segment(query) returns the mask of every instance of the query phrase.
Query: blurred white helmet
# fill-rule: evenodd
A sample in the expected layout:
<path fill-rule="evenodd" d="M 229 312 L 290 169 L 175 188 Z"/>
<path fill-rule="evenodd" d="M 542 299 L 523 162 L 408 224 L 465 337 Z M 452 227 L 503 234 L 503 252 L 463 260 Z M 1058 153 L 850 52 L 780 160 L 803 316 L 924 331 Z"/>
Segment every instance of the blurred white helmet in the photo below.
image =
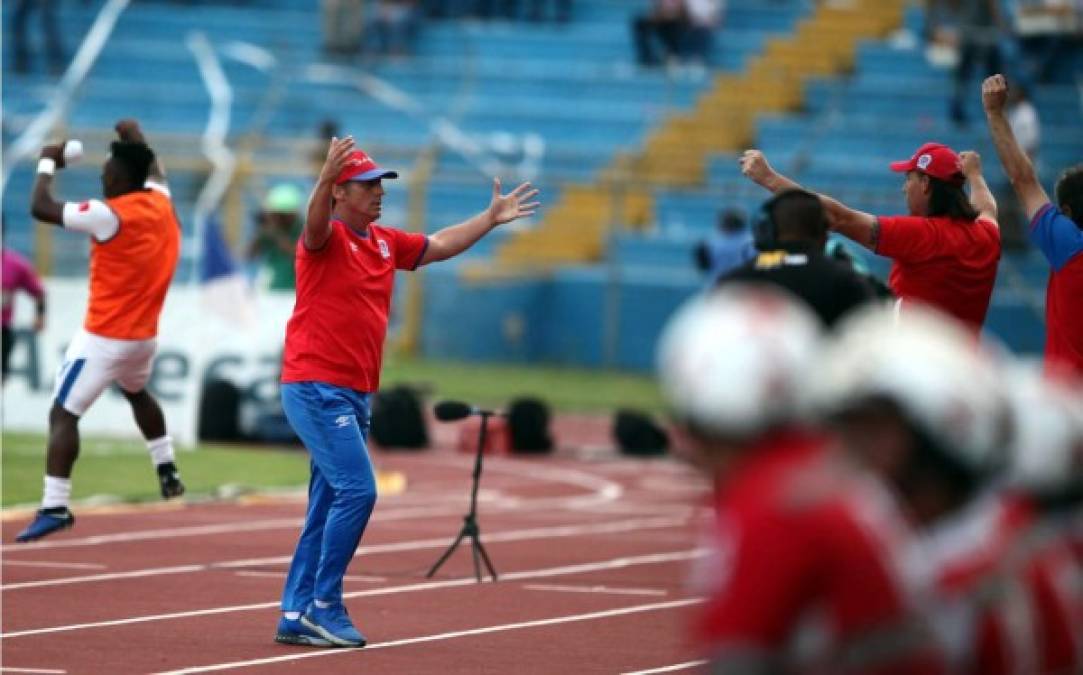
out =
<path fill-rule="evenodd" d="M 1007 391 L 1012 413 L 1012 438 L 1007 479 L 1010 484 L 1029 490 L 1046 493 L 1059 491 L 1083 480 L 1083 401 L 1078 394 L 1043 378 L 1040 363 L 1025 362 L 1008 369 L 1006 376 Z"/>
<path fill-rule="evenodd" d="M 890 308 L 872 307 L 858 311 L 838 326 L 838 336 L 823 353 L 809 388 L 810 405 L 825 414 L 840 412 L 870 399 L 882 398 L 892 401 L 915 427 L 970 471 L 983 475 L 1002 466 L 1006 449 L 1007 410 L 999 369 L 990 351 L 980 346 L 970 332 L 948 317 L 926 308 L 914 306 L 900 316 Z"/>
<path fill-rule="evenodd" d="M 799 413 L 800 389 L 818 346 L 821 322 L 798 300 L 773 287 L 734 284 L 698 297 L 684 304 L 669 321 L 659 341 L 657 364 L 662 391 L 676 414 L 700 432 L 726 437 L 749 437 L 793 420 Z"/>

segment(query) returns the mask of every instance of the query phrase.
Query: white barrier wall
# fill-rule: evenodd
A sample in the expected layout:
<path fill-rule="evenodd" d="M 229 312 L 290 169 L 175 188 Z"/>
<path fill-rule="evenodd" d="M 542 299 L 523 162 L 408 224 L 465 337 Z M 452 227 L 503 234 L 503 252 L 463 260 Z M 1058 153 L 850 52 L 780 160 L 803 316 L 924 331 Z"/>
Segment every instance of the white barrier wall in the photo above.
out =
<path fill-rule="evenodd" d="M 173 286 L 167 298 L 159 328 L 158 351 L 148 389 L 159 401 L 165 414 L 169 432 L 181 446 L 195 443 L 201 382 L 209 378 L 226 378 L 243 386 L 245 395 L 259 399 L 278 395 L 276 387 L 285 325 L 293 307 L 293 293 L 263 294 L 256 299 L 227 283 L 212 290 L 203 287 Z M 45 329 L 39 335 L 29 331 L 33 316 L 33 301 L 24 295 L 17 297 L 15 328 L 20 334 L 11 357 L 11 371 L 3 389 L 3 429 L 45 433 L 55 376 L 68 342 L 83 322 L 87 296 L 87 280 L 83 279 L 45 279 L 48 308 Z M 82 433 L 141 438 L 127 403 L 118 391 L 108 389 L 82 419 L 80 425 Z"/>

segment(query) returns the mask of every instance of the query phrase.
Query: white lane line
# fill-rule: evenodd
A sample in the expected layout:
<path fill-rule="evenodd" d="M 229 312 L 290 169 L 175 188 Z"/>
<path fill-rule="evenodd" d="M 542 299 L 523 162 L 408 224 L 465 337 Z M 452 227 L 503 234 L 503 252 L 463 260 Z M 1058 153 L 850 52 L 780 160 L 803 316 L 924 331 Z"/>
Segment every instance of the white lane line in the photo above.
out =
<path fill-rule="evenodd" d="M 655 528 L 668 528 L 682 525 L 685 520 L 673 518 L 647 518 L 595 524 L 547 527 L 506 531 L 483 535 L 483 541 L 491 543 L 618 533 Z M 97 582 L 208 570 L 218 568 L 227 569 L 265 565 L 284 564 L 291 560 L 291 556 L 276 556 L 264 558 L 235 560 L 177 567 L 149 568 L 115 573 L 77 576 L 1 585 L 0 591 Z M 434 538 L 359 547 L 356 556 L 440 548 L 448 545 L 450 537 Z"/>
<path fill-rule="evenodd" d="M 668 595 L 667 591 L 655 589 L 611 587 L 602 585 L 583 586 L 546 584 L 527 584 L 522 587 L 528 590 L 566 592 L 610 594 L 627 595 L 662 596 Z"/>
<path fill-rule="evenodd" d="M 0 547 L 4 552 L 80 547 L 163 539 L 174 539 L 182 537 L 189 537 L 282 529 L 300 529 L 303 523 L 303 515 L 298 517 L 260 520 L 238 521 L 209 525 L 165 528 L 76 538 L 11 545 Z M 411 508 L 381 512 L 377 510 L 373 517 L 376 522 L 410 518 L 458 514 L 461 510 L 447 507 L 429 507 L 425 508 Z"/>
<path fill-rule="evenodd" d="M 520 499 L 513 498 L 492 508 L 501 510 L 556 508 L 572 510 L 590 507 L 619 500 L 624 491 L 621 485 L 598 476 L 572 469 L 542 467 L 534 463 L 511 460 L 498 461 L 490 460 L 488 465 L 491 471 L 509 473 L 538 482 L 557 482 L 589 490 L 589 494 L 552 498 Z M 159 539 L 276 529 L 299 528 L 302 521 L 298 518 L 226 523 L 214 525 L 160 529 L 20 544 L 18 550 L 35 550 L 65 548 Z M 457 514 L 462 512 L 450 505 L 437 507 L 405 508 L 398 511 L 376 511 L 373 517 L 377 522 L 407 518 Z M 443 464 L 463 465 L 465 460 L 454 460 Z M 11 550 L 4 545 L 0 550 Z"/>
<path fill-rule="evenodd" d="M 665 673 L 696 668 L 707 664 L 707 660 L 698 660 L 665 666 L 652 669 L 623 673 L 622 675 L 653 675 L 659 673 Z"/>
<path fill-rule="evenodd" d="M 239 570 L 234 573 L 238 576 L 266 578 L 272 578 L 281 580 L 285 578 L 285 572 L 256 571 L 246 570 Z M 385 577 L 362 575 L 345 575 L 342 580 L 349 581 L 372 582 L 385 582 L 389 579 Z"/>
<path fill-rule="evenodd" d="M 92 563 L 79 563 L 59 562 L 37 561 L 4 559 L 0 561 L 4 565 L 33 567 L 67 569 L 107 569 L 107 565 Z"/>
<path fill-rule="evenodd" d="M 674 609 L 702 602 L 698 597 L 659 603 L 641 605 L 574 615 L 568 615 L 536 620 L 489 626 L 473 629 L 400 639 L 366 646 L 364 651 L 392 648 L 422 643 L 449 640 L 472 636 L 600 619 L 646 612 Z M 338 655 L 361 650 L 351 649 L 339 649 L 310 652 L 304 652 L 281 656 L 193 667 L 160 673 L 157 675 L 184 675 L 286 662 L 303 659 Z"/>
<path fill-rule="evenodd" d="M 659 554 L 624 557 L 574 565 L 506 573 L 501 575 L 500 579 L 510 581 L 541 578 L 623 568 L 633 566 L 686 561 L 706 556 L 706 549 L 690 549 Z M 4 639 L 79 630 L 228 613 L 276 608 L 280 605 L 278 600 L 267 602 L 219 607 L 171 613 L 32 629 L 0 634 L 0 639 Z M 474 576 L 433 582 L 424 582 L 400 586 L 349 592 L 343 594 L 343 599 L 397 594 L 473 585 L 478 583 Z"/>
<path fill-rule="evenodd" d="M 100 574 L 8 584 L 0 586 L 0 590 L 7 591 L 40 587 L 115 580 L 196 572 L 206 569 L 208 565 L 198 564 L 159 568 L 155 568 L 125 572 Z"/>
<path fill-rule="evenodd" d="M 0 672 L 22 673 L 48 675 L 63 675 L 67 673 L 67 670 L 49 669 L 21 668 L 19 667 L 0 667 Z"/>

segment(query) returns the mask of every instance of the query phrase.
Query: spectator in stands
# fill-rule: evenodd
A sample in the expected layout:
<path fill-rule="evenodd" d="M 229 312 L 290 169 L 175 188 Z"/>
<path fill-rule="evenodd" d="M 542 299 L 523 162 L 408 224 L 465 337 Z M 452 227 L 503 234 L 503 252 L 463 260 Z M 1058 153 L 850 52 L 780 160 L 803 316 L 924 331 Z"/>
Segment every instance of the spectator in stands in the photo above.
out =
<path fill-rule="evenodd" d="M 475 216 L 427 236 L 377 224 L 382 211 L 383 180 L 397 178 L 397 173 L 380 167 L 349 138 L 331 140 L 326 161 L 309 200 L 304 232 L 297 244 L 297 298 L 286 328 L 281 393 L 285 414 L 312 457 L 308 513 L 285 582 L 275 641 L 310 646 L 362 647 L 367 641 L 352 623 L 342 602 L 343 576 L 356 551 L 376 501 L 375 478 L 367 447 L 371 397 L 377 390 L 396 270 L 410 270 L 459 255 L 496 227 L 534 213 L 538 203 L 528 201 L 538 194 L 527 182 L 505 195 L 494 178 L 490 204 Z"/>
<path fill-rule="evenodd" d="M 705 600 L 696 625 L 696 637 L 711 673 L 940 673 L 940 657 L 915 608 L 921 589 L 898 573 L 914 544 L 912 531 L 892 495 L 876 480 L 837 452 L 835 442 L 809 423 L 803 406 L 810 371 L 822 350 L 819 321 L 803 304 L 777 289 L 766 286 L 732 284 L 700 297 L 678 310 L 663 332 L 657 358 L 660 387 L 686 434 L 691 458 L 714 483 L 714 517 L 700 583 Z"/>
<path fill-rule="evenodd" d="M 1007 33 L 1007 25 L 1003 16 L 999 0 L 959 0 L 958 49 L 959 53 L 954 75 L 954 88 L 950 106 L 950 114 L 952 121 L 961 126 L 966 126 L 968 119 L 965 103 L 972 69 L 976 64 L 980 66 L 979 76 L 983 78 L 1001 71 L 1002 61 L 1000 47 L 1002 36 Z"/>
<path fill-rule="evenodd" d="M 719 214 L 716 232 L 709 238 L 699 243 L 693 251 L 697 267 L 708 275 L 709 283 L 713 285 L 720 277 L 756 256 L 756 249 L 743 212 L 737 209 L 729 209 Z"/>
<path fill-rule="evenodd" d="M 980 157 L 971 151 L 958 156 L 950 147 L 936 143 L 927 143 L 919 148 L 910 159 L 891 163 L 891 170 L 907 173 L 903 189 L 907 199 L 909 216 L 879 217 L 852 209 L 826 195 L 820 195 L 833 230 L 879 254 L 894 259 L 888 284 L 904 307 L 910 303 L 929 304 L 968 324 L 976 334 L 984 322 L 995 281 L 1001 248 L 996 203 L 981 173 Z M 741 158 L 742 173 L 773 193 L 800 188 L 797 183 L 774 171 L 761 151 L 748 149 Z M 969 199 L 963 188 L 968 180 L 972 189 Z"/>
<path fill-rule="evenodd" d="M 779 286 L 805 302 L 826 326 L 831 327 L 843 316 L 858 306 L 875 300 L 873 289 L 853 269 L 825 256 L 824 252 L 829 228 L 825 210 L 816 195 L 800 190 L 782 191 L 763 205 L 757 214 L 753 227 L 756 247 L 760 252 L 756 257 L 722 276 L 718 283 L 723 286 L 736 282 L 757 282 Z"/>
<path fill-rule="evenodd" d="M 313 177 L 317 177 L 321 171 L 325 159 L 326 149 L 332 138 L 339 136 L 339 124 L 337 120 L 330 118 L 326 118 L 320 122 L 317 127 L 315 140 L 312 144 L 309 154 L 309 158 Z"/>
<path fill-rule="evenodd" d="M 2 379 L 6 379 L 9 369 L 9 358 L 15 344 L 15 335 L 13 323 L 16 293 L 21 290 L 35 299 L 36 311 L 33 329 L 37 333 L 43 329 L 45 317 L 45 291 L 31 263 L 21 255 L 3 244 L 0 262 L 0 275 L 2 275 L 2 372 Z M 6 224 L 0 224 L 0 238 L 6 233 Z"/>
<path fill-rule="evenodd" d="M 15 71 L 21 73 L 28 72 L 30 65 L 30 50 L 28 46 L 27 26 L 31 13 L 36 10 L 39 15 L 44 42 L 41 52 L 45 57 L 50 71 L 55 74 L 62 72 L 67 60 L 56 17 L 56 8 L 59 0 L 18 0 L 11 19 L 14 65 Z"/>
<path fill-rule="evenodd" d="M 990 131 L 998 156 L 1031 224 L 1029 230 L 1029 240 L 1043 252 L 1051 267 L 1046 298 L 1046 336 L 1045 356 L 1049 372 L 1065 369 L 1076 377 L 1083 378 L 1083 164 L 1067 169 L 1058 180 L 1054 189 L 1056 204 L 1052 203 L 1038 179 L 1033 165 L 1016 139 L 1005 114 L 1008 97 L 1008 86 L 1004 77 L 998 74 L 986 79 L 982 86 L 982 99 Z"/>
<path fill-rule="evenodd" d="M 373 24 L 372 30 L 374 46 L 379 54 L 392 57 L 402 57 L 413 53 L 419 27 L 420 11 L 416 0 L 378 0 L 375 11 L 376 15 Z"/>
<path fill-rule="evenodd" d="M 632 28 L 637 61 L 641 66 L 650 67 L 673 63 L 680 58 L 688 25 L 687 11 L 684 0 L 653 0 L 649 12 L 633 17 Z"/>
<path fill-rule="evenodd" d="M 687 25 L 683 41 L 682 57 L 689 66 L 701 68 L 710 65 L 714 35 L 720 27 L 725 9 L 724 0 L 685 0 L 685 9 L 687 17 Z"/>
<path fill-rule="evenodd" d="M 325 54 L 332 57 L 349 58 L 358 54 L 361 47 L 361 41 L 364 30 L 364 0 L 322 0 L 323 24 L 323 47 Z"/>
<path fill-rule="evenodd" d="M 293 185 L 284 183 L 275 186 L 267 193 L 257 219 L 258 230 L 248 248 L 248 259 L 259 261 L 268 274 L 267 287 L 271 290 L 293 290 L 295 286 L 294 262 L 296 246 L 303 224 L 299 213 L 304 199 L 300 189 Z"/>

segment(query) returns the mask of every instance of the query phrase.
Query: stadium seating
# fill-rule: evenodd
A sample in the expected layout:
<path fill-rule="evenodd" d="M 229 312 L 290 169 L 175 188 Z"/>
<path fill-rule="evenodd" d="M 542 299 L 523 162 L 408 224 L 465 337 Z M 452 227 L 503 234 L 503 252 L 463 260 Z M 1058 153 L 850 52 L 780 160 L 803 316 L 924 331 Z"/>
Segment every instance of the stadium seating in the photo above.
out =
<path fill-rule="evenodd" d="M 950 75 L 927 64 L 919 49 L 888 39 L 896 28 L 920 26 L 920 12 L 899 0 L 859 2 L 860 12 L 808 0 L 729 0 L 723 29 L 716 37 L 710 72 L 639 68 L 634 62 L 628 22 L 646 0 L 576 0 L 574 20 L 567 24 L 433 21 L 423 27 L 414 57 L 395 60 L 367 56 L 350 65 L 327 60 L 322 53 L 319 15 L 309 0 L 177 3 L 163 0 L 131 3 L 63 120 L 69 135 L 88 140 L 87 164 L 60 174 L 60 194 L 72 198 L 96 194 L 108 127 L 120 116 L 138 116 L 163 147 L 185 232 L 184 261 L 178 279 L 187 281 L 197 247 L 192 226 L 193 206 L 209 170 L 198 140 L 207 122 L 210 99 L 187 41 L 196 31 L 208 36 L 233 92 L 228 140 L 241 160 L 242 186 L 221 213 L 238 251 L 263 188 L 275 181 L 310 182 L 317 124 L 333 118 L 383 163 L 403 169 L 406 179 L 389 185 L 385 221 L 430 230 L 476 213 L 488 200 L 488 173 L 495 168 L 509 182 L 528 178 L 543 188 L 546 207 L 540 222 L 493 233 L 459 262 L 427 276 L 427 293 L 492 315 L 463 330 L 426 329 L 422 347 L 431 353 L 465 357 L 540 358 L 571 363 L 650 367 L 654 336 L 669 311 L 702 283 L 691 269 L 691 247 L 710 230 L 721 207 L 755 208 L 765 195 L 739 175 L 736 153 L 751 142 L 767 151 L 774 164 L 799 180 L 871 212 L 900 211 L 899 180 L 883 166 L 930 138 L 981 151 L 993 186 L 1004 181 L 981 123 L 957 130 L 946 120 Z M 1015 347 L 1033 349 L 1041 343 L 1041 300 L 1046 270 L 1040 257 L 1030 251 L 1007 256 L 989 324 Z M 31 224 L 26 204 L 34 166 L 28 159 L 17 166 L 3 192 L 8 244 L 43 260 L 52 275 L 85 275 L 86 242 L 76 237 L 49 237 Z M 1043 178 L 1083 156 L 1078 93 L 1063 85 L 1035 90 L 1047 141 L 1042 150 Z M 4 145 L 19 134 L 50 97 L 54 78 L 4 71 Z M 103 1 L 65 4 L 60 14 L 65 36 L 84 35 Z M 536 335 L 519 338 L 501 322 L 520 311 L 539 316 Z M 450 321 L 437 299 L 426 303 L 426 327 L 444 327 Z M 508 268 L 530 272 L 519 281 L 506 281 Z M 881 272 L 887 263 L 870 256 L 867 263 Z M 570 325 L 572 336 L 551 327 Z"/>

